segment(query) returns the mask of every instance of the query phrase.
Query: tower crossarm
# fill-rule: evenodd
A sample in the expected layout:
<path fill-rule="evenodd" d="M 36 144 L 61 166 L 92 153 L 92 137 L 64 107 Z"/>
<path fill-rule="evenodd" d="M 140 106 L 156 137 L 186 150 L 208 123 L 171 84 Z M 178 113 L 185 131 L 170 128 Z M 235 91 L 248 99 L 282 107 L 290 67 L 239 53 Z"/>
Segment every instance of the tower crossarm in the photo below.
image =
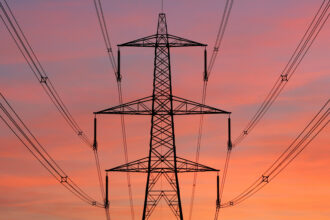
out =
<path fill-rule="evenodd" d="M 169 46 L 172 47 L 188 47 L 197 46 L 206 47 L 207 45 L 208 44 L 204 44 L 200 43 L 187 39 L 180 37 L 174 35 L 168 34 Z"/>
<path fill-rule="evenodd" d="M 148 173 L 148 161 L 149 159 L 150 158 L 147 157 L 137 160 L 106 170 L 108 172 L 129 172 L 144 173 Z M 213 171 L 215 172 L 220 171 L 219 170 L 188 160 L 180 157 L 177 157 L 177 172 L 179 173 L 194 172 L 208 172 Z M 168 166 L 164 166 L 160 163 L 155 163 L 155 166 L 151 167 L 150 173 L 174 173 L 174 167 Z M 163 163 L 168 162 L 172 163 L 174 162 L 167 159 L 163 159 Z M 154 162 L 159 160 L 157 158 L 153 158 Z"/>
<path fill-rule="evenodd" d="M 146 157 L 139 159 L 122 165 L 109 169 L 105 170 L 108 172 L 138 172 L 143 173 L 147 172 L 148 168 L 148 157 Z"/>
<path fill-rule="evenodd" d="M 99 111 L 94 114 L 118 114 L 139 115 L 166 115 L 170 113 L 168 109 L 160 108 L 152 111 L 152 96 L 147 97 L 143 98 L 116 106 Z M 183 115 L 204 114 L 229 114 L 231 113 L 214 107 L 213 107 L 193 101 L 175 96 L 172 97 L 173 103 L 173 115 Z"/>
<path fill-rule="evenodd" d="M 155 35 L 151 35 L 146 37 L 141 38 L 125 43 L 117 45 L 119 47 L 155 47 L 157 37 L 156 33 Z"/>
<path fill-rule="evenodd" d="M 177 166 L 178 172 L 208 172 L 212 171 L 217 172 L 220 170 L 212 168 L 195 162 L 179 157 L 177 157 Z"/>
<path fill-rule="evenodd" d="M 193 101 L 175 96 L 173 96 L 173 114 L 176 115 L 182 115 L 201 114 L 230 114 L 231 112 L 226 111 L 213 107 L 203 104 Z"/>
<path fill-rule="evenodd" d="M 96 112 L 93 113 L 95 114 L 122 114 L 141 115 L 151 115 L 152 113 L 152 96 L 148 96 L 143 98 L 126 103 L 116 106 L 112 107 Z"/>
<path fill-rule="evenodd" d="M 156 41 L 159 36 L 158 37 L 156 33 L 155 35 L 152 35 L 134 40 L 129 42 L 117 45 L 119 47 L 154 47 L 158 46 L 161 47 L 197 47 L 195 46 L 206 47 L 207 45 L 208 44 L 204 44 L 190 40 L 184 38 L 169 34 L 167 36 L 168 42 L 164 41 Z"/>

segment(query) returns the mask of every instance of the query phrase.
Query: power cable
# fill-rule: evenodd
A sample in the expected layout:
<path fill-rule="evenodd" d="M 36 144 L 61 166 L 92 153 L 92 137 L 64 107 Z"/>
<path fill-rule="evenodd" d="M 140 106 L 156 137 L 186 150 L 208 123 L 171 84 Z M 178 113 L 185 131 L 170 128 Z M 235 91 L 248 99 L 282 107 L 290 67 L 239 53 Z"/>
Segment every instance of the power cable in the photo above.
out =
<path fill-rule="evenodd" d="M 114 56 L 109 34 L 108 28 L 106 23 L 102 5 L 101 0 L 93 0 L 96 12 L 102 35 L 106 48 L 107 53 L 114 73 L 116 78 L 117 84 L 118 95 L 119 103 L 121 106 L 123 103 L 123 99 L 121 81 L 121 75 L 119 70 L 119 66 L 116 66 L 116 60 Z M 120 116 L 122 136 L 124 154 L 125 162 L 128 163 L 128 154 L 127 139 L 125 119 L 124 115 Z M 126 174 L 130 205 L 131 218 L 133 220 L 135 219 L 133 199 L 131 182 L 130 177 L 130 173 L 127 172 Z"/>
<path fill-rule="evenodd" d="M 77 123 L 59 95 L 53 84 L 49 78 L 40 62 L 31 46 L 18 22 L 6 0 L 3 0 L 4 4 L 0 1 L 0 7 L 3 15 L 0 14 L 1 19 L 13 40 L 26 61 L 31 70 L 43 88 L 45 92 L 51 101 L 67 123 L 71 128 L 85 144 L 93 149 L 97 167 L 97 172 L 99 179 L 100 188 L 102 197 L 104 197 L 104 190 L 103 183 L 100 170 L 101 170 L 98 159 L 97 149 L 93 147 L 90 141 L 86 135 Z"/>
<path fill-rule="evenodd" d="M 63 170 L 59 165 L 50 155 L 45 149 L 44 147 L 23 121 L 17 113 L 2 94 L 0 92 L 0 109 L 3 113 L 0 113 L 0 117 L 6 125 L 19 140 L 47 171 L 59 182 L 78 198 L 91 205 L 104 208 L 104 204 L 95 200 L 81 189 Z"/>
<path fill-rule="evenodd" d="M 250 132 L 253 129 L 275 101 L 284 87 L 291 78 L 294 73 L 316 38 L 326 22 L 329 16 L 328 10 L 330 5 L 330 0 L 324 0 L 314 17 L 308 28 L 305 32 L 297 47 L 284 68 L 281 74 L 276 81 L 274 85 L 257 111 L 247 125 L 241 134 L 237 137 L 233 143 L 233 147 L 237 146 Z"/>
<path fill-rule="evenodd" d="M 216 58 L 218 54 L 228 22 L 231 11 L 234 1 L 235 0 L 226 0 L 226 1 L 219 27 L 210 61 L 204 76 L 203 88 L 202 93 L 202 104 L 205 104 L 207 93 L 207 83 L 212 70 L 215 63 Z M 195 158 L 195 162 L 198 163 L 199 161 L 200 150 L 202 141 L 203 124 L 204 120 L 204 116 L 203 114 L 200 116 L 199 125 L 197 143 Z M 191 197 L 190 201 L 189 216 L 189 220 L 193 219 L 192 218 L 193 209 L 195 197 L 195 195 L 197 180 L 198 173 L 196 171 L 194 174 L 193 181 Z"/>
<path fill-rule="evenodd" d="M 324 0 L 312 20 L 295 50 L 285 67 L 264 101 L 248 124 L 241 134 L 236 138 L 232 146 L 235 147 L 250 133 L 250 131 L 254 128 L 264 115 L 269 109 L 275 101 L 284 88 L 286 84 L 291 78 L 294 73 L 305 56 L 329 17 L 328 10 L 330 4 L 330 0 Z M 230 159 L 231 151 L 227 153 L 226 159 L 223 178 L 222 177 L 221 186 L 223 192 L 225 182 L 229 163 Z M 219 208 L 217 208 L 215 216 L 216 216 L 215 220 L 216 220 L 219 212 Z M 222 192 L 221 192 L 220 201 L 222 197 Z"/>
<path fill-rule="evenodd" d="M 241 193 L 234 198 L 227 202 L 221 203 L 221 208 L 231 207 L 240 203 L 251 197 L 266 185 L 270 182 L 278 175 L 304 150 L 329 123 L 329 116 L 330 112 L 329 103 L 329 98 L 326 103 L 322 107 L 319 111 L 291 143 L 285 150 L 272 164 L 262 175 Z"/>

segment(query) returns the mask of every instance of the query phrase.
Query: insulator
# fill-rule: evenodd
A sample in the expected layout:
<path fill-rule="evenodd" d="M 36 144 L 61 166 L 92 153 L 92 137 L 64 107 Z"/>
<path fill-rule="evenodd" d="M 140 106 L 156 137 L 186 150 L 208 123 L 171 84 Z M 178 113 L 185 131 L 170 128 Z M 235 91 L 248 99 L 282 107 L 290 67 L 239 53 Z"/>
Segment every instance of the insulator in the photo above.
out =
<path fill-rule="evenodd" d="M 94 121 L 94 136 L 93 149 L 96 150 L 97 150 L 97 120 L 95 116 Z"/>
<path fill-rule="evenodd" d="M 217 196 L 216 205 L 219 206 L 220 206 L 220 194 L 219 191 L 220 191 L 219 188 L 220 188 L 219 184 L 220 186 L 219 181 L 219 175 L 217 175 Z"/>
<path fill-rule="evenodd" d="M 204 54 L 204 81 L 208 81 L 208 76 L 207 73 L 208 75 L 207 70 L 207 51 L 205 47 Z"/>
<path fill-rule="evenodd" d="M 108 174 L 107 172 L 106 179 L 106 185 L 105 183 L 106 190 L 105 203 L 105 207 L 108 207 L 109 205 L 108 190 L 108 184 L 109 186 L 108 181 Z"/>
<path fill-rule="evenodd" d="M 121 81 L 121 73 L 120 62 L 121 64 L 120 57 L 120 51 L 118 48 L 117 57 L 117 81 Z"/>
<path fill-rule="evenodd" d="M 229 116 L 228 121 L 228 150 L 231 150 L 232 148 L 231 133 L 231 119 Z"/>

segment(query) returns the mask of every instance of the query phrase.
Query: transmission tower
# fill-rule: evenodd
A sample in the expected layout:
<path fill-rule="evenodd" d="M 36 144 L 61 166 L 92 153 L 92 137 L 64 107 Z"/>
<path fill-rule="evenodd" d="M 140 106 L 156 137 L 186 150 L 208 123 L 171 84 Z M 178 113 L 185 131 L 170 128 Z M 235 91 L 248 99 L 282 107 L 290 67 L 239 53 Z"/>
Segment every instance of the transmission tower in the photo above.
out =
<path fill-rule="evenodd" d="M 128 172 L 147 173 L 147 177 L 143 212 L 142 219 L 149 219 L 155 208 L 161 199 L 165 200 L 167 204 L 171 209 L 176 218 L 182 220 L 183 216 L 178 175 L 178 173 L 193 172 L 220 171 L 219 170 L 179 157 L 176 153 L 175 135 L 174 128 L 174 115 L 211 114 L 231 114 L 229 112 L 202 104 L 172 95 L 172 87 L 170 57 L 170 47 L 206 47 L 207 45 L 196 42 L 172 35 L 168 34 L 167 29 L 166 17 L 164 13 L 159 13 L 158 20 L 157 33 L 156 34 L 118 45 L 118 48 L 125 47 L 155 47 L 153 89 L 152 96 L 146 97 L 97 112 L 94 114 L 117 114 L 140 115 L 151 115 L 150 149 L 147 157 L 137 160 L 106 170 L 108 172 Z M 120 81 L 120 53 L 118 49 L 118 75 Z M 206 61 L 206 49 L 204 54 L 205 58 L 205 75 L 207 74 Z M 161 179 L 166 180 L 160 184 Z"/>

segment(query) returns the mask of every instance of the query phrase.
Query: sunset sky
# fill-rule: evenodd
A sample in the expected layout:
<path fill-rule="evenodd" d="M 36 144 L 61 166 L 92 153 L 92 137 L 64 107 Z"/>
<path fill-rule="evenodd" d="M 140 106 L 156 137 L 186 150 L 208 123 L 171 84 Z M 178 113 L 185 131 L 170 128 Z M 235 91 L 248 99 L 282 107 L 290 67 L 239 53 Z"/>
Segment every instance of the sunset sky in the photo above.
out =
<path fill-rule="evenodd" d="M 257 110 L 289 59 L 323 0 L 236 0 L 213 71 L 210 76 L 206 104 L 232 112 L 232 128 L 233 138 L 238 136 Z M 7 0 L 17 19 L 64 102 L 83 130 L 91 137 L 93 132 L 93 112 L 119 104 L 115 78 L 107 56 L 92 0 Z M 330 90 L 330 25 L 328 20 L 304 59 L 278 99 L 253 131 L 233 152 L 223 199 L 227 201 L 236 196 L 260 176 L 287 147 L 329 98 Z M 101 200 L 94 159 L 92 151 L 78 139 L 55 108 L 32 73 L 1 21 L 0 26 L 0 91 L 8 100 L 34 134 L 58 163 L 80 187 L 97 199 Z M 330 220 L 330 127 L 328 126 L 276 179 L 252 197 L 239 205 L 221 210 L 219 219 L 228 220 L 310 220 Z M 79 200 L 51 177 L 0 120 L 0 220 L 74 220 L 105 220 L 104 210 L 90 206 Z M 169 33 L 207 44 L 209 54 L 211 54 L 224 6 L 225 0 L 164 0 Z M 102 0 L 113 46 L 155 33 L 161 5 L 160 0 L 119 1 L 113 0 Z M 173 91 L 175 95 L 200 102 L 202 97 L 203 48 L 173 48 L 171 52 Z M 154 51 L 149 48 L 123 48 L 121 52 L 124 102 L 151 95 Z M 205 116 L 200 163 L 222 170 L 226 154 L 227 132 L 227 118 L 222 115 Z M 99 151 L 102 170 L 111 168 L 124 163 L 124 158 L 119 115 L 99 116 Z M 150 118 L 146 116 L 127 116 L 126 121 L 129 162 L 147 156 L 149 148 Z M 199 175 L 197 183 L 193 220 L 214 219 L 216 192 L 216 173 L 204 173 Z M 194 161 L 196 151 L 199 116 L 175 116 L 176 140 L 178 155 Z M 110 174 L 110 209 L 112 220 L 130 219 L 126 173 Z M 133 174 L 131 176 L 136 220 L 141 218 L 146 178 L 146 174 Z M 193 174 L 180 174 L 179 177 L 185 220 L 188 216 L 193 177 Z M 174 219 L 166 204 L 162 202 L 151 219 Z"/>

